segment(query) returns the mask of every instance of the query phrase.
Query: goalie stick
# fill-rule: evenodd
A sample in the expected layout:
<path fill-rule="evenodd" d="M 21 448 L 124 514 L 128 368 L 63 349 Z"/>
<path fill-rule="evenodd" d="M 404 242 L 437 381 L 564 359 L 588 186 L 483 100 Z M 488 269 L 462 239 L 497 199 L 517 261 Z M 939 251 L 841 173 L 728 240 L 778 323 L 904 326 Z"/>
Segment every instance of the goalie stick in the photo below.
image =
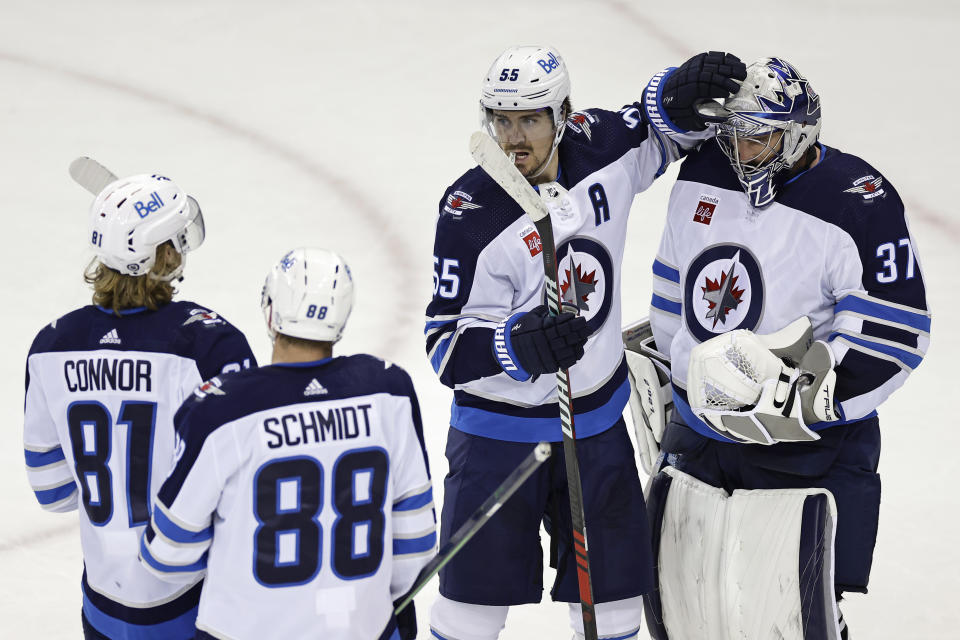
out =
<path fill-rule="evenodd" d="M 456 531 L 433 559 L 419 573 L 411 590 L 395 609 L 396 614 L 400 613 L 414 598 L 419 592 L 460 550 L 474 535 L 522 485 L 537 468 L 551 456 L 551 448 L 548 442 L 540 442 L 521 463 L 493 492 L 462 526 Z"/>
<path fill-rule="evenodd" d="M 539 196 L 496 142 L 486 133 L 479 131 L 470 136 L 470 152 L 480 167 L 510 195 L 533 221 L 542 243 L 542 252 L 548 308 L 552 315 L 560 315 L 561 305 L 558 284 L 558 264 L 551 220 L 548 210 Z M 563 438 L 563 446 L 570 503 L 580 600 L 585 640 L 598 639 L 592 589 L 579 466 L 576 451 L 576 441 L 569 372 L 564 369 L 557 372 L 558 399 Z"/>
<path fill-rule="evenodd" d="M 70 163 L 69 172 L 74 181 L 84 188 L 94 196 L 98 196 L 108 184 L 117 180 L 117 176 L 107 169 L 102 165 L 89 157 L 84 156 L 76 159 Z"/>

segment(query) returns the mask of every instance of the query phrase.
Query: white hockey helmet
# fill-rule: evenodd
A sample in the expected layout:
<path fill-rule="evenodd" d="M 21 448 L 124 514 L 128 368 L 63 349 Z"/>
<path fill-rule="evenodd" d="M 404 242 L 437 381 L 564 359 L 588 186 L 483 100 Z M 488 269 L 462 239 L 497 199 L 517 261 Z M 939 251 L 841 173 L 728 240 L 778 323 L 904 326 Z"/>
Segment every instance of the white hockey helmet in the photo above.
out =
<path fill-rule="evenodd" d="M 339 340 L 351 312 L 354 296 L 354 285 L 350 270 L 343 258 L 334 252 L 317 248 L 298 248 L 290 251 L 272 268 L 265 281 L 262 293 L 261 305 L 271 340 L 279 334 L 310 340 L 335 343 Z"/>
<path fill-rule="evenodd" d="M 793 166 L 818 139 L 821 126 L 820 98 L 808 81 L 789 63 L 781 58 L 763 58 L 748 65 L 746 78 L 737 93 L 723 102 L 714 115 L 727 118 L 719 125 L 717 139 L 754 206 L 761 207 L 771 204 L 776 194 L 775 176 L 782 170 Z M 737 141 L 744 138 L 766 141 L 770 147 L 748 158 L 740 157 Z M 707 103 L 709 109 L 717 103 Z"/>
<path fill-rule="evenodd" d="M 157 247 L 169 240 L 182 257 L 180 265 L 174 272 L 154 277 L 168 281 L 179 276 L 183 269 L 186 253 L 200 246 L 205 238 L 205 227 L 199 204 L 171 180 L 160 174 L 134 176 L 117 180 L 107 185 L 96 198 L 90 210 L 90 241 L 97 259 L 104 265 L 125 275 L 143 276 L 149 273 L 154 264 Z"/>
<path fill-rule="evenodd" d="M 496 140 L 497 136 L 493 127 L 491 115 L 493 110 L 536 110 L 546 108 L 550 109 L 554 127 L 553 149 L 558 145 L 565 129 L 564 120 L 567 115 L 563 111 L 564 101 L 570 97 L 570 79 L 566 65 L 555 48 L 543 46 L 515 46 L 509 48 L 497 57 L 488 71 L 482 84 L 480 104 L 481 123 Z"/>

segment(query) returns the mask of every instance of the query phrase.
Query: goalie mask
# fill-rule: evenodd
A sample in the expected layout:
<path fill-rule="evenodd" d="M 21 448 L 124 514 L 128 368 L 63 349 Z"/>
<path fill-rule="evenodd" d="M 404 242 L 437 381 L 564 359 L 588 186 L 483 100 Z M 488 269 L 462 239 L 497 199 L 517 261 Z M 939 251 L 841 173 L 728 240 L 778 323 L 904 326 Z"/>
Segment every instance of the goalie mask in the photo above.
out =
<path fill-rule="evenodd" d="M 565 130 L 564 121 L 569 114 L 564 112 L 564 103 L 570 96 L 570 80 L 566 65 L 556 50 L 551 47 L 531 46 L 516 46 L 506 50 L 494 61 L 483 81 L 480 101 L 481 125 L 503 148 L 508 149 L 516 143 L 531 145 L 540 142 L 551 143 L 550 150 L 544 161 L 527 178 L 535 178 L 549 165 Z M 549 117 L 541 124 L 505 117 L 496 113 L 506 111 L 545 111 Z"/>
<path fill-rule="evenodd" d="M 142 276 L 149 274 L 155 278 L 168 281 L 178 277 L 183 269 L 186 253 L 200 246 L 205 238 L 205 227 L 199 204 L 168 178 L 153 174 L 134 176 L 117 180 L 107 185 L 96 198 L 90 210 L 90 241 L 97 259 L 104 265 L 125 275 Z M 150 273 L 155 261 L 157 247 L 169 241 L 181 255 L 180 265 L 173 272 L 160 276 Z"/>
<path fill-rule="evenodd" d="M 334 343 L 339 340 L 351 312 L 354 295 L 354 285 L 349 267 L 338 254 L 323 249 L 311 248 L 297 248 L 287 253 L 273 268 L 268 275 L 263 287 L 261 304 L 270 337 L 273 341 L 278 334 L 309 340 Z"/>
<path fill-rule="evenodd" d="M 738 177 L 744 190 L 755 207 L 765 207 L 774 201 L 781 173 L 800 160 L 817 140 L 821 125 L 820 99 L 807 80 L 792 65 L 780 58 L 764 58 L 748 66 L 746 78 L 736 94 L 722 102 L 722 107 L 715 102 L 707 103 L 700 111 L 711 116 L 725 118 L 718 128 L 717 141 Z"/>

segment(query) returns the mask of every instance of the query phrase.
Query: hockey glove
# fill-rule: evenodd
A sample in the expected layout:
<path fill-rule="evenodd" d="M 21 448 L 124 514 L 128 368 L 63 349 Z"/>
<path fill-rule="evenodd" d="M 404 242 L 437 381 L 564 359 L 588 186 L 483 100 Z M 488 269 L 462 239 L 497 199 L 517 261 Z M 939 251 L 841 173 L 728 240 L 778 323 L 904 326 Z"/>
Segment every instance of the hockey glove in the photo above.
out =
<path fill-rule="evenodd" d="M 824 342 L 811 343 L 812 333 L 809 320 L 802 318 L 780 331 L 765 337 L 743 330 L 722 334 L 695 347 L 691 352 L 688 376 L 688 398 L 692 409 L 709 427 L 725 437 L 739 442 L 765 444 L 816 440 L 820 437 L 808 428 L 809 423 L 838 420 L 834 405 L 833 394 L 835 378 L 833 354 Z"/>
<path fill-rule="evenodd" d="M 733 54 L 712 51 L 693 56 L 682 65 L 667 75 L 660 96 L 660 102 L 668 118 L 678 127 L 686 131 L 702 131 L 708 127 L 704 115 L 697 111 L 697 105 L 715 98 L 726 98 L 740 90 L 740 82 L 746 78 L 746 66 Z"/>
<path fill-rule="evenodd" d="M 545 373 L 555 373 L 561 369 L 568 369 L 583 356 L 585 344 L 590 334 L 585 318 L 566 311 L 557 316 L 549 315 L 547 306 L 541 305 L 528 312 L 521 312 L 508 317 L 499 323 L 494 334 L 493 345 L 494 354 L 504 371 L 511 377 L 519 381 L 524 381 Z"/>

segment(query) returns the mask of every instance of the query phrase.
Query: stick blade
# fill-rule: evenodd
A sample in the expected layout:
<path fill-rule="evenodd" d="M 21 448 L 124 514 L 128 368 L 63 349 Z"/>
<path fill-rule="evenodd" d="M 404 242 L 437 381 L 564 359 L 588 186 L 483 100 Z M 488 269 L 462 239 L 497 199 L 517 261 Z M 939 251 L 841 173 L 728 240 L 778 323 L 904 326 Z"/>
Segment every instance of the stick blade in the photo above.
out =
<path fill-rule="evenodd" d="M 500 147 L 488 134 L 482 131 L 477 131 L 470 137 L 470 153 L 479 166 L 505 190 L 523 209 L 535 223 L 549 216 L 549 212 L 538 195 Z"/>
<path fill-rule="evenodd" d="M 99 163 L 91 158 L 85 156 L 74 159 L 69 166 L 69 172 L 74 181 L 95 196 L 99 195 L 107 185 L 117 180 L 117 176 L 109 170 Z"/>

